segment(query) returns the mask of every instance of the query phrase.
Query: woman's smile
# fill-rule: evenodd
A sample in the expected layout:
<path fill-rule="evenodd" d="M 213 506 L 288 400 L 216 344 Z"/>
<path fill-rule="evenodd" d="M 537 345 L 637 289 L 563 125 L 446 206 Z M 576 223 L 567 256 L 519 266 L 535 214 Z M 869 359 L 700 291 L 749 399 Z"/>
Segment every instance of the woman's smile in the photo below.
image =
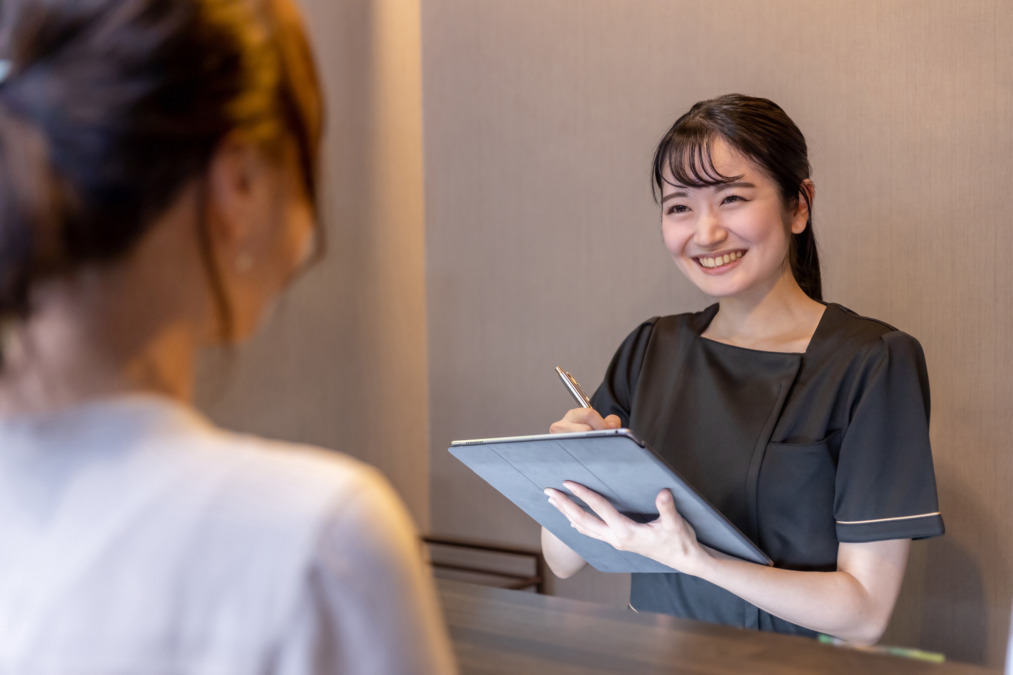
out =
<path fill-rule="evenodd" d="M 746 250 L 740 250 L 728 252 L 697 256 L 693 256 L 693 260 L 708 274 L 715 274 L 722 273 L 733 268 L 740 259 L 746 254 Z"/>

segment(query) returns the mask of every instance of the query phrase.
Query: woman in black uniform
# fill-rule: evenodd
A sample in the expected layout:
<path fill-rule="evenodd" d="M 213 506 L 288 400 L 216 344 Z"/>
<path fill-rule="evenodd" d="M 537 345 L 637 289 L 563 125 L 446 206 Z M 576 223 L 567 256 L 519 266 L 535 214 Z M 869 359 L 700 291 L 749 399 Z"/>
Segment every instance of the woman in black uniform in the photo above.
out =
<path fill-rule="evenodd" d="M 667 490 L 657 496 L 658 520 L 642 525 L 624 517 L 598 494 L 571 482 L 566 487 L 598 515 L 585 513 L 564 493 L 548 489 L 549 499 L 581 533 L 660 561 L 683 573 L 632 575 L 631 607 L 732 625 L 797 634 L 827 633 L 849 641 L 875 643 L 887 626 L 903 578 L 910 539 L 942 535 L 928 435 L 929 393 L 924 357 L 918 341 L 888 325 L 822 301 L 819 266 L 811 219 L 814 194 L 804 137 L 787 115 L 768 99 L 729 95 L 697 104 L 671 127 L 655 153 L 654 181 L 661 204 L 663 240 L 685 276 L 718 302 L 701 312 L 650 319 L 635 329 L 619 348 L 589 409 L 573 409 L 551 427 L 552 432 L 628 427 L 665 458 L 667 462 L 774 560 L 773 568 L 731 559 L 698 543 L 691 527 L 681 519 Z M 570 576 L 586 563 L 545 530 L 542 547 L 549 565 L 560 576 Z"/>

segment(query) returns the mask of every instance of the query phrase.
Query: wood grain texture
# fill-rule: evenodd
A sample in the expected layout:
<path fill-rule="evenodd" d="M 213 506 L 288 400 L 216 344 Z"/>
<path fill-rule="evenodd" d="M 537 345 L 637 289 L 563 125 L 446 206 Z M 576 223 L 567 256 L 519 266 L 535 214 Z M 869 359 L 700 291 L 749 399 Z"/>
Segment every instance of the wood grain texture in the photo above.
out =
<path fill-rule="evenodd" d="M 657 212 L 649 191 L 649 164 L 654 145 L 676 116 L 697 100 L 732 91 L 766 96 L 783 105 L 809 139 L 817 191 L 814 222 L 824 256 L 826 297 L 913 334 L 925 347 L 933 390 L 932 438 L 946 537 L 914 545 L 909 572 L 887 641 L 941 651 L 958 660 L 999 666 L 1005 652 L 1013 587 L 1013 457 L 1011 351 L 1013 284 L 1009 178 L 1013 172 L 1013 9 L 1005 0 L 810 3 L 800 0 L 702 2 L 679 0 L 512 0 L 506 3 L 426 0 L 422 13 L 433 530 L 525 544 L 537 543 L 537 526 L 446 454 L 451 439 L 541 432 L 570 405 L 551 370 L 561 364 L 593 390 L 621 339 L 645 317 L 701 308 L 707 301 L 681 280 L 660 243 Z M 587 572 L 558 587 L 564 593 L 618 603 L 626 580 Z"/>
<path fill-rule="evenodd" d="M 911 675 L 925 673 L 937 675 L 984 675 L 1000 671 L 953 662 L 938 664 L 820 644 L 815 640 L 713 625 L 649 613 L 638 613 L 589 603 L 443 580 L 438 583 L 440 598 L 459 665 L 463 674 L 550 673 L 557 675 L 633 673 L 647 675 L 655 673 L 783 675 L 826 674 Z"/>

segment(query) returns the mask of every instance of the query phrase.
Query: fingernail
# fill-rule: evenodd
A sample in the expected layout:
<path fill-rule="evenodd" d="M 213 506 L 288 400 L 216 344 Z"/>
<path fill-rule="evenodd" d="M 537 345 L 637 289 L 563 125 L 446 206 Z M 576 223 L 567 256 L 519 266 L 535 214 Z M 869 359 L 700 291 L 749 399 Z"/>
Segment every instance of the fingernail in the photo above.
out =
<path fill-rule="evenodd" d="M 551 497 L 552 495 L 552 490 L 551 488 L 547 488 L 543 490 L 543 492 L 544 494 Z"/>

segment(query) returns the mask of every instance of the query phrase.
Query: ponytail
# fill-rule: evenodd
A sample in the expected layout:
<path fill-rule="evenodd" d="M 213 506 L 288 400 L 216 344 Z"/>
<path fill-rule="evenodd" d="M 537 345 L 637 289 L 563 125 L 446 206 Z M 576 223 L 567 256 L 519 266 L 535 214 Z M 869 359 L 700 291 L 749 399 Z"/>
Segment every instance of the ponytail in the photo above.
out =
<path fill-rule="evenodd" d="M 807 204 L 809 213 L 805 229 L 801 233 L 793 234 L 789 250 L 789 262 L 793 276 L 800 287 L 810 298 L 819 302 L 823 301 L 822 295 L 821 272 L 818 251 L 812 225 L 812 203 L 808 192 L 804 189 L 800 189 L 799 193 Z"/>

